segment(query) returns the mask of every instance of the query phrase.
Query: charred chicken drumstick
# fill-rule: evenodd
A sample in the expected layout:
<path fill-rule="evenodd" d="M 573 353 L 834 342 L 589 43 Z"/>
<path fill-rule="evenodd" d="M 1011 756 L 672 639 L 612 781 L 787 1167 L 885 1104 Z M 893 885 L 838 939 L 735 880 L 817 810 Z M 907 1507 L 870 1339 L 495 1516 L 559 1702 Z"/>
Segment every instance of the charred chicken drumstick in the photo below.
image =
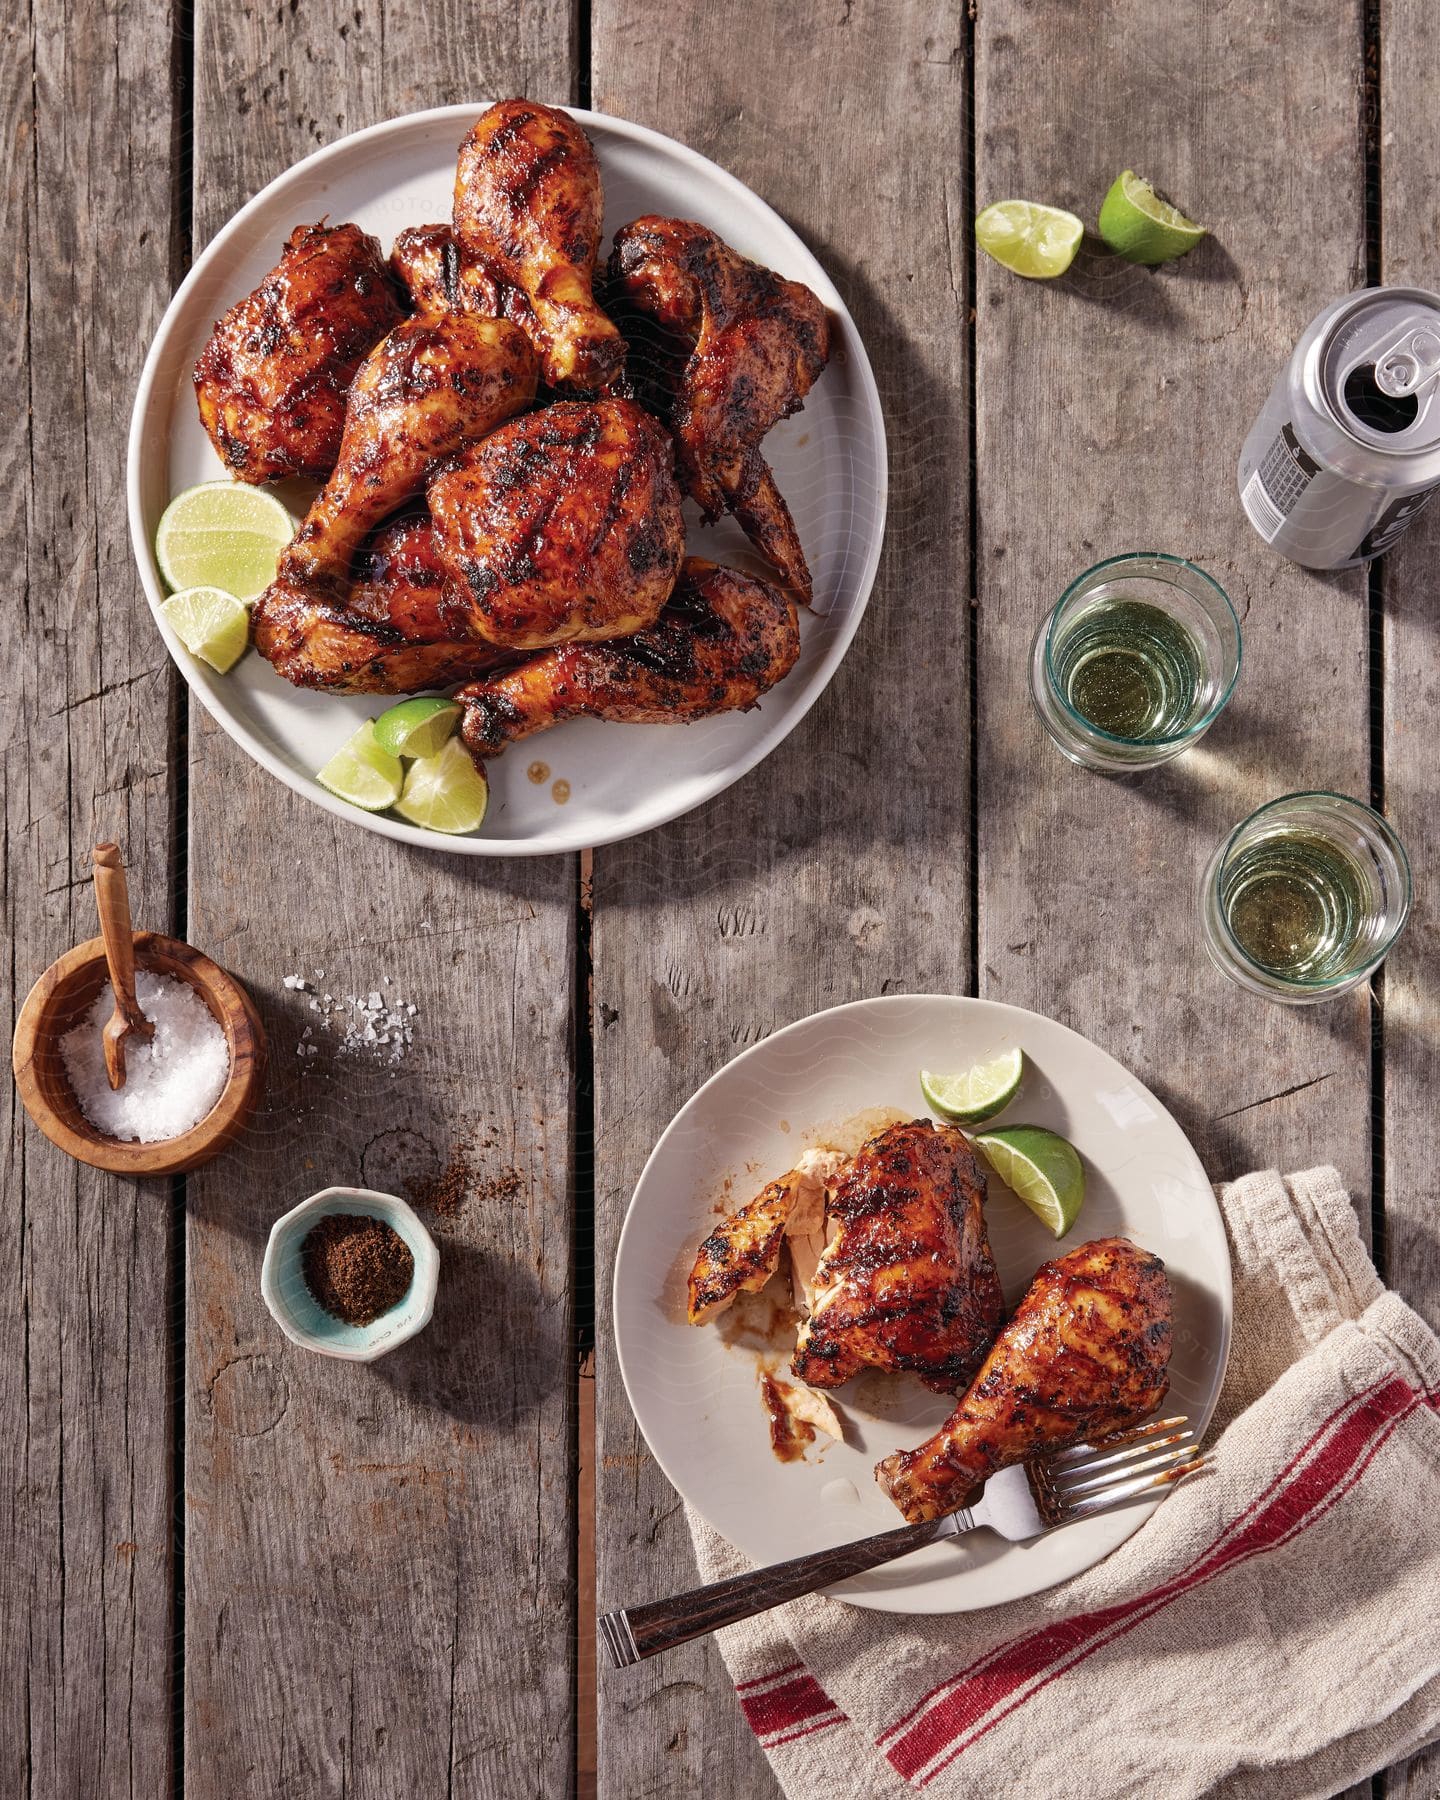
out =
<path fill-rule="evenodd" d="M 427 488 L 438 553 L 456 593 L 470 609 L 472 633 L 513 650 L 539 649 L 571 641 L 630 636 L 654 624 L 674 585 L 684 551 L 684 527 L 670 441 L 662 426 L 630 401 L 562 402 L 503 425 L 434 475 Z"/>
<path fill-rule="evenodd" d="M 390 268 L 417 315 L 433 315 L 448 310 L 469 310 L 487 317 L 505 316 L 499 283 L 482 268 L 462 257 L 449 224 L 431 224 L 404 228 L 397 236 L 391 253 Z"/>
<path fill-rule="evenodd" d="M 836 1388 L 867 1366 L 912 1373 L 940 1391 L 955 1392 L 978 1366 L 1003 1317 L 1003 1301 L 983 1214 L 985 1179 L 962 1132 L 920 1121 L 892 1126 L 874 1137 L 842 1168 L 831 1184 L 826 1223 L 840 1229 L 815 1268 L 810 1317 L 802 1324 L 791 1366 L 796 1377 L 817 1388 Z"/>
<path fill-rule="evenodd" d="M 364 357 L 402 318 L 378 243 L 352 223 L 329 228 L 322 223 L 295 227 L 278 265 L 218 320 L 193 372 L 200 417 L 228 471 L 237 479 L 254 485 L 298 475 L 324 480 L 339 455 L 347 391 Z"/>
<path fill-rule="evenodd" d="M 635 723 L 680 723 L 748 707 L 790 671 L 800 651 L 799 629 L 793 602 L 766 583 L 693 557 L 684 563 L 674 593 L 655 625 L 632 638 L 571 645 L 537 654 L 508 672 L 467 685 L 455 694 L 465 710 L 461 734 L 473 755 L 481 759 L 499 755 L 507 745 L 573 717 L 585 716 Z"/>
<path fill-rule="evenodd" d="M 344 686 L 354 669 L 344 648 L 330 665 L 315 665 L 316 679 L 307 679 L 305 665 L 317 625 L 329 619 L 315 608 L 343 608 L 350 596 L 352 565 L 362 542 L 381 521 L 417 496 L 433 464 L 530 405 L 536 388 L 535 360 L 525 336 L 511 323 L 449 312 L 432 318 L 415 318 L 398 325 L 368 356 L 351 388 L 339 459 L 326 485 L 279 562 L 276 577 L 255 610 L 255 642 L 261 653 L 300 686 Z"/>
<path fill-rule="evenodd" d="M 798 409 L 830 356 L 830 324 L 825 307 L 809 289 L 747 260 L 707 228 L 686 221 L 646 215 L 617 232 L 609 264 L 611 290 L 619 303 L 660 329 L 670 345 L 632 344 L 631 375 L 646 389 L 641 398 L 668 417 L 676 439 L 682 485 L 711 521 L 729 510 L 761 553 L 805 603 L 813 597 L 810 572 L 788 508 L 758 447 L 773 425 Z"/>
<path fill-rule="evenodd" d="M 916 1449 L 894 1453 L 877 1465 L 877 1480 L 912 1523 L 936 1518 L 962 1505 L 969 1490 L 997 1470 L 1139 1422 L 1157 1408 L 1167 1392 L 1172 1333 L 1172 1295 L 1162 1261 L 1121 1237 L 1091 1241 L 1040 1268 L 1011 1320 L 1003 1327 L 979 1373 L 942 1429 Z"/>
<path fill-rule="evenodd" d="M 546 383 L 562 390 L 599 391 L 619 376 L 626 352 L 618 330 L 593 299 L 592 279 L 602 231 L 603 195 L 598 161 L 584 132 L 565 112 L 518 98 L 493 105 L 477 122 L 459 149 L 452 227 L 462 262 L 495 278 L 505 288 L 505 311 L 527 330 L 541 359 Z"/>

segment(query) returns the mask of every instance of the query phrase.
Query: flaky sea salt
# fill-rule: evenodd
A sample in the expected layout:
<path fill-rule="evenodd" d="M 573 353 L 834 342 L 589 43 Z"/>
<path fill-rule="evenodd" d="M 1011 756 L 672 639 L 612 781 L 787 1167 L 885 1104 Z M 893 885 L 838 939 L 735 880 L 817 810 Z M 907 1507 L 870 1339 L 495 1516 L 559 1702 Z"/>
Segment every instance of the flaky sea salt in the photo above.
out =
<path fill-rule="evenodd" d="M 360 1056 L 394 1065 L 400 1063 L 414 1039 L 413 1023 L 418 1009 L 399 994 L 388 995 L 381 991 L 392 986 L 389 975 L 380 976 L 380 987 L 338 997 L 326 991 L 318 995 L 301 974 L 284 976 L 284 986 L 305 993 L 309 1011 L 318 1015 L 318 1028 L 330 1039 L 337 1057 Z M 296 1057 L 305 1060 L 317 1054 L 318 1046 L 310 1041 L 313 1031 L 308 1025 L 296 1047 Z M 323 978 L 323 971 L 316 970 L 316 978 Z"/>
<path fill-rule="evenodd" d="M 178 1137 L 201 1121 L 218 1100 L 229 1073 L 229 1052 L 223 1030 L 193 988 L 181 979 L 136 970 L 136 995 L 142 1011 L 157 1027 L 151 1041 L 132 1036 L 125 1044 L 126 1082 L 117 1092 L 110 1088 L 104 1062 L 102 1028 L 114 1010 L 114 992 L 107 982 L 81 1023 L 61 1037 L 60 1048 L 69 1081 L 85 1116 L 99 1131 L 117 1139 L 150 1143 Z"/>

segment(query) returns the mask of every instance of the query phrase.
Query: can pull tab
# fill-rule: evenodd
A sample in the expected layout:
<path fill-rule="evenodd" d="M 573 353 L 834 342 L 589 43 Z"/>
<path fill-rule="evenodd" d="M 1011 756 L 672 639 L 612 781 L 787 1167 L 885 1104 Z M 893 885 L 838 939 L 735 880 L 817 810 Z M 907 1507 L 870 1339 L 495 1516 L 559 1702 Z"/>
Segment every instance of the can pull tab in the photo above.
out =
<path fill-rule="evenodd" d="M 1392 399 L 1412 395 L 1440 372 L 1440 336 L 1428 328 L 1411 328 L 1375 358 L 1374 375 L 1376 386 Z"/>

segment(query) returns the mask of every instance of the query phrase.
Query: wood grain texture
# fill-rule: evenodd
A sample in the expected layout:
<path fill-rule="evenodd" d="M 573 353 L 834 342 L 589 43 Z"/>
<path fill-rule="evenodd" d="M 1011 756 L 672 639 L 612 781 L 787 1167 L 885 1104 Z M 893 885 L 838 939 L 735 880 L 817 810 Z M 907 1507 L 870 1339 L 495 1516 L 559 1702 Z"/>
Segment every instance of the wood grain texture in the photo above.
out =
<path fill-rule="evenodd" d="M 396 846 L 311 807 L 263 774 L 192 708 L 191 926 L 194 937 L 249 981 L 263 1009 L 274 1055 L 267 1108 L 239 1152 L 190 1182 L 186 1592 L 187 1794 L 547 1796 L 565 1793 L 573 1764 L 573 1375 L 568 1197 L 576 862 L 479 863 Z M 260 14 L 207 0 L 196 10 L 195 223 L 201 244 L 250 193 L 322 141 L 416 107 L 524 90 L 564 100 L 573 88 L 568 8 L 446 5 L 419 11 L 334 3 Z M 518 1171 L 516 1193 L 475 1201 L 437 1228 L 442 1274 L 434 1321 L 418 1338 L 370 1367 L 330 1363 L 289 1346 L 264 1310 L 257 1284 L 266 1231 L 283 1209 L 333 1181 L 395 1190 L 435 1169 L 464 1130 L 479 1132 L 483 1172 Z M 316 1015 L 281 977 L 315 972 L 320 993 L 400 996 L 417 1007 L 411 1051 L 393 1068 L 356 1059 L 295 1055 Z"/>
<path fill-rule="evenodd" d="M 171 96 L 165 76 L 172 21 L 162 0 L 72 9 L 43 0 L 8 17 L 0 53 L 0 104 L 8 155 L 3 220 L 7 253 L 0 276 L 8 389 L 0 415 L 0 523 L 8 568 L 4 744 L 4 982 L 10 1018 L 46 965 L 96 929 L 89 856 L 98 839 L 118 839 L 130 862 L 136 918 L 153 928 L 170 926 L 172 680 L 159 638 L 137 627 L 146 613 L 128 542 L 124 496 L 125 430 L 139 364 L 172 282 Z M 171 1653 L 167 1267 L 173 1234 L 168 1182 L 134 1183 L 73 1163 L 31 1127 L 7 1083 L 4 1178 L 8 1223 L 0 1327 L 0 1530 L 4 1530 L 4 1630 L 0 1632 L 0 1792 L 152 1796 L 168 1790 Z"/>
<path fill-rule="evenodd" d="M 649 1458 L 622 1390 L 608 1325 L 613 1246 L 634 1181 L 659 1132 L 696 1086 L 741 1049 L 809 1011 L 885 991 L 965 991 L 971 981 L 968 854 L 967 396 L 962 177 L 966 137 L 961 7 L 864 0 L 807 15 L 802 55 L 786 8 L 717 8 L 686 0 L 658 14 L 645 0 L 598 0 L 593 9 L 593 104 L 674 135 L 738 175 L 797 227 L 845 295 L 874 364 L 887 418 L 892 484 L 886 552 L 870 609 L 843 669 L 807 721 L 759 769 L 698 813 L 644 839 L 594 855 L 594 1009 L 596 1089 L 598 1576 L 602 1610 L 680 1590 L 698 1579 L 679 1499 Z M 708 1642 L 599 1681 L 601 1796 L 769 1795 L 776 1785 L 740 1714 L 718 1653 Z"/>
<path fill-rule="evenodd" d="M 1440 721 L 1440 618 L 1434 573 L 1440 518 L 1433 508 L 1383 561 L 1384 806 L 1408 850 L 1415 876 L 1415 906 L 1405 934 L 1386 966 L 1382 988 L 1385 1215 L 1382 1269 L 1386 1279 L 1435 1329 L 1440 1329 L 1440 1184 L 1432 1149 L 1435 1096 L 1440 1089 L 1440 1041 L 1436 979 L 1440 964 L 1440 909 L 1436 909 L 1440 860 L 1440 797 L 1436 779 Z M 1440 154 L 1440 123 L 1434 107 L 1434 81 L 1440 65 L 1440 16 L 1422 0 L 1388 0 L 1383 10 L 1379 79 L 1373 123 L 1381 177 L 1381 279 L 1436 290 L 1440 227 L 1433 173 Z M 1440 1746 L 1434 1746 L 1384 1777 L 1388 1800 L 1430 1800 L 1440 1789 Z"/>
<path fill-rule="evenodd" d="M 1334 1161 L 1369 1219 L 1368 996 L 1363 992 L 1311 1009 L 1275 1007 L 1243 995 L 1208 964 L 1195 901 L 1200 875 L 1217 840 L 1264 799 L 1311 786 L 1368 796 L 1367 616 L 1364 575 L 1316 576 L 1275 557 L 1249 527 L 1236 496 L 1235 464 L 1244 434 L 1300 331 L 1320 306 L 1363 280 L 1359 4 L 1164 7 L 1132 0 L 1096 12 L 1050 2 L 980 8 L 976 52 L 978 204 L 1020 193 L 1094 215 L 1120 167 L 1145 173 L 1214 231 L 1187 259 L 1157 271 L 1132 267 L 1089 240 L 1070 275 L 1055 283 L 1025 283 L 982 257 L 977 292 L 978 367 L 980 992 L 1057 1016 L 1111 1051 L 1170 1104 L 1214 1178 Z M 1227 588 L 1243 621 L 1244 664 L 1234 702 L 1199 748 L 1161 770 L 1116 782 L 1068 765 L 1042 733 L 1027 694 L 1033 631 L 1071 579 L 1104 556 L 1154 547 L 1194 558 Z"/>

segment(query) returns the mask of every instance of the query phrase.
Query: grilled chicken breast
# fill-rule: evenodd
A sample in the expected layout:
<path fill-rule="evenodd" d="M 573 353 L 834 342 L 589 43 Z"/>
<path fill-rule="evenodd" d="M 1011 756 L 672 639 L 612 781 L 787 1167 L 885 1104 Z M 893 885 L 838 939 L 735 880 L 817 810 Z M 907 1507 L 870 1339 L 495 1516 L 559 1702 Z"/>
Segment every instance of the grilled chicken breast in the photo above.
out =
<path fill-rule="evenodd" d="M 1167 1393 L 1172 1336 L 1172 1294 L 1162 1261 L 1121 1237 L 1088 1242 L 1040 1268 L 1011 1320 L 1002 1329 L 977 1376 L 942 1429 L 914 1450 L 894 1452 L 877 1466 L 877 1479 L 907 1519 L 916 1523 L 955 1510 L 974 1486 L 999 1469 L 1141 1421 L 1157 1408 Z"/>
<path fill-rule="evenodd" d="M 813 1387 L 836 1388 L 867 1366 L 915 1374 L 940 1391 L 954 1391 L 968 1379 L 993 1339 L 1003 1315 L 1003 1302 L 983 1215 L 985 1180 L 965 1137 L 958 1130 L 920 1121 L 892 1126 L 871 1139 L 834 1179 L 827 1218 L 839 1233 L 820 1258 L 813 1279 L 812 1311 L 800 1331 L 792 1366 L 795 1375 Z"/>

